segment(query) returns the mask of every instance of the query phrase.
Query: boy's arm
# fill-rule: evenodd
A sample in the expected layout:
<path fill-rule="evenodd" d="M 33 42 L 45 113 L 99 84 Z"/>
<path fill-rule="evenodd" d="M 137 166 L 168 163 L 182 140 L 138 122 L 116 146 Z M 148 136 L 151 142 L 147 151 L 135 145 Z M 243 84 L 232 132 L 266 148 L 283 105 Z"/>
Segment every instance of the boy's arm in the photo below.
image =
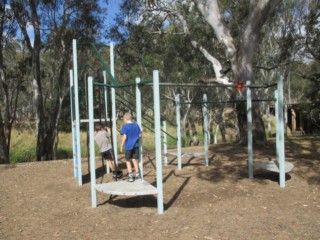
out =
<path fill-rule="evenodd" d="M 127 138 L 127 135 L 124 134 L 122 137 L 120 148 L 120 152 L 124 151 L 123 150 L 123 146 Z"/>
<path fill-rule="evenodd" d="M 111 129 L 107 127 L 105 127 L 105 130 L 109 136 L 110 138 L 111 134 Z"/>
<path fill-rule="evenodd" d="M 139 138 L 140 137 L 141 139 L 143 132 L 143 128 L 139 126 L 140 130 Z"/>

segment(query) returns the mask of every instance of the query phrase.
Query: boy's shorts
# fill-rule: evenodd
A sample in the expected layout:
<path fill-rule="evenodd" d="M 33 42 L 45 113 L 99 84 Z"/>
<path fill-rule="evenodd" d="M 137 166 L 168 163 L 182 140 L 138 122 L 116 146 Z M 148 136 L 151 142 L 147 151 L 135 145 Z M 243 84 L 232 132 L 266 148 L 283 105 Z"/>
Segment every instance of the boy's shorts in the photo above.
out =
<path fill-rule="evenodd" d="M 103 159 L 108 160 L 112 160 L 114 155 L 113 156 L 113 151 L 114 150 L 110 149 L 106 151 L 101 153 L 103 158 Z"/>
<path fill-rule="evenodd" d="M 137 159 L 139 158 L 139 147 L 136 147 L 130 150 L 126 151 L 125 152 L 125 158 L 126 160 Z"/>

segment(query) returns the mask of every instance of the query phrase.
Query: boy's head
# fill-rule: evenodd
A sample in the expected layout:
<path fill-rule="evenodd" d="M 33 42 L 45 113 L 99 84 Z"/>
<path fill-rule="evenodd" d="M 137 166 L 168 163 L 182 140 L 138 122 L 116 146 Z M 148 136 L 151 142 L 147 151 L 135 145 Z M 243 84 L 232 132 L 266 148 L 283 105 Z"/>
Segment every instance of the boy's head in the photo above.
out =
<path fill-rule="evenodd" d="M 132 121 L 132 117 L 131 113 L 128 112 L 124 114 L 123 118 L 125 122 Z"/>
<path fill-rule="evenodd" d="M 95 130 L 98 131 L 99 131 L 103 128 L 102 127 L 100 124 L 96 124 L 95 126 Z"/>

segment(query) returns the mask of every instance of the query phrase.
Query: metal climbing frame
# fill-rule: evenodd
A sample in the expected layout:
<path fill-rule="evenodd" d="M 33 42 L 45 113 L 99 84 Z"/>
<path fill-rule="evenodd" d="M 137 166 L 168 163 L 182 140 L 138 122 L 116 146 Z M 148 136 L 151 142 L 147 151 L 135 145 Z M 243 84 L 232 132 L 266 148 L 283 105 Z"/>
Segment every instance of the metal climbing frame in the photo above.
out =
<path fill-rule="evenodd" d="M 111 194 L 126 195 L 150 195 L 157 194 L 158 213 L 162 214 L 164 210 L 163 203 L 162 169 L 161 154 L 161 129 L 160 114 L 159 83 L 159 73 L 156 69 L 153 73 L 153 84 L 154 106 L 154 115 L 155 137 L 156 173 L 157 183 L 157 187 L 155 188 L 150 184 L 143 180 L 128 184 L 121 181 L 103 184 L 96 184 L 95 165 L 95 146 L 93 134 L 90 134 L 90 152 L 91 192 L 92 206 L 94 209 L 97 205 L 97 200 L 96 191 L 100 191 Z M 89 124 L 89 129 L 90 133 L 94 132 L 94 107 L 93 101 L 94 97 L 93 90 L 94 83 L 92 77 L 88 77 L 88 82 Z M 141 123 L 141 102 L 141 97 L 142 96 L 137 96 L 136 101 L 137 113 L 138 119 Z M 137 79 L 136 82 L 137 86 L 144 84 Z M 143 166 L 141 159 L 140 160 L 141 171 Z M 140 95 L 140 91 L 137 91 L 137 94 Z M 95 85 L 101 85 L 100 83 Z"/>
<path fill-rule="evenodd" d="M 80 122 L 81 122 L 79 110 L 79 95 L 78 91 L 79 87 L 78 78 L 78 73 L 77 50 L 77 42 L 74 38 L 73 43 L 73 70 L 70 70 L 70 89 L 71 109 L 72 109 L 71 113 L 73 148 L 74 173 L 74 177 L 78 179 L 78 183 L 81 187 L 82 183 L 82 170 L 81 165 L 82 157 L 81 153 L 80 130 Z M 107 74 L 110 79 L 112 83 L 116 85 L 114 77 L 115 73 L 114 68 L 114 46 L 112 42 L 110 45 L 110 70 L 107 66 L 103 61 L 101 57 L 99 52 L 97 51 L 96 44 L 89 44 L 97 55 L 104 69 L 103 75 L 105 85 L 106 83 Z M 118 162 L 117 155 L 117 139 L 116 122 L 115 93 L 115 89 L 113 88 L 111 89 L 112 109 L 112 114 L 113 118 L 112 121 L 113 145 L 116 164 Z M 105 117 L 106 121 L 108 118 L 107 114 L 108 110 L 106 109 L 105 112 L 106 113 Z M 104 96 L 105 94 L 105 102 L 107 98 L 106 95 L 107 93 L 105 89 Z M 107 108 L 107 104 L 105 103 L 106 108 Z M 107 173 L 109 170 L 107 167 Z M 80 45 L 85 45 L 84 43 Z"/>
<path fill-rule="evenodd" d="M 248 167 L 248 177 L 253 179 L 253 151 L 252 128 L 252 102 L 271 101 L 275 101 L 276 111 L 276 155 L 277 165 L 279 172 L 279 183 L 280 187 L 285 187 L 285 174 L 286 170 L 285 168 L 286 162 L 285 164 L 284 123 L 284 107 L 283 84 L 283 77 L 279 76 L 277 84 L 265 85 L 251 85 L 251 81 L 247 81 L 245 85 L 242 86 L 246 88 L 246 100 L 212 102 L 214 103 L 223 103 L 246 102 L 247 113 L 248 139 L 248 159 L 247 163 Z M 178 170 L 182 169 L 181 137 L 180 128 L 180 98 L 178 93 L 175 98 L 176 106 L 177 139 L 177 152 Z M 204 94 L 202 102 L 191 102 L 194 103 L 203 105 L 204 129 L 204 147 L 205 157 L 204 162 L 205 166 L 208 166 L 208 137 L 207 114 L 207 103 L 213 103 L 207 100 L 207 95 Z M 251 93 L 251 88 L 264 88 L 273 87 L 277 86 L 274 99 L 264 99 L 252 100 Z M 233 85 L 211 84 L 195 84 L 191 83 L 187 84 L 165 83 L 160 83 L 160 86 L 175 86 L 198 87 L 208 88 L 209 87 L 215 88 L 216 87 L 234 87 Z M 164 147 L 165 151 L 165 164 L 167 163 L 166 156 L 166 147 Z M 191 103 L 185 102 L 182 104 L 189 104 Z"/>
<path fill-rule="evenodd" d="M 116 99 L 115 89 L 131 86 L 136 86 L 136 101 L 137 123 L 142 127 L 141 110 L 141 99 L 139 86 L 148 83 L 153 84 L 154 98 L 154 118 L 156 151 L 157 181 L 157 187 L 154 191 L 154 187 L 143 180 L 136 192 L 118 189 L 118 186 L 116 187 L 117 191 L 109 190 L 102 186 L 97 186 L 95 172 L 95 147 L 93 134 L 90 134 L 90 161 L 91 187 L 92 207 L 97 207 L 96 196 L 96 191 L 100 190 L 104 192 L 126 194 L 140 195 L 153 194 L 157 194 L 158 213 L 162 214 L 164 210 L 163 203 L 162 169 L 161 156 L 161 129 L 160 116 L 159 83 L 159 73 L 156 69 L 153 73 L 153 81 L 147 81 L 141 82 L 139 78 L 137 78 L 135 83 L 123 84 L 117 84 L 114 77 L 114 60 L 113 45 L 111 42 L 110 49 L 110 66 L 111 70 L 107 72 L 112 81 L 112 85 L 108 85 L 104 80 L 104 84 L 96 83 L 96 85 L 102 85 L 106 88 L 111 88 L 112 108 L 112 117 L 113 146 L 116 163 L 117 161 L 117 145 L 116 110 Z M 73 136 L 74 176 L 78 179 L 79 185 L 82 185 L 81 155 L 80 136 L 79 96 L 78 93 L 78 75 L 77 52 L 77 44 L 76 40 L 73 40 L 73 70 L 70 70 L 70 80 L 71 108 L 72 130 Z M 93 78 L 89 76 L 88 81 L 89 129 L 90 133 L 94 132 L 93 99 Z M 90 44 L 98 55 L 99 59 L 103 63 L 103 67 L 107 69 L 107 67 L 102 60 L 94 44 Z M 143 163 L 141 160 L 142 155 L 141 153 L 139 163 L 142 176 L 143 174 Z M 106 79 L 106 74 L 104 71 L 104 79 Z M 139 151 L 143 151 L 141 147 Z M 115 182 L 124 185 L 126 184 Z"/>

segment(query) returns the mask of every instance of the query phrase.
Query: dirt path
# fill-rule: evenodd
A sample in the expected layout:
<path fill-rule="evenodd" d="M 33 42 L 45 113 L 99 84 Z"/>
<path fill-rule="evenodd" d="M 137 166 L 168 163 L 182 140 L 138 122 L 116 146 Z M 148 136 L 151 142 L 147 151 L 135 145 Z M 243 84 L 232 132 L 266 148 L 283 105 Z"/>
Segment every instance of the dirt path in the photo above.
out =
<path fill-rule="evenodd" d="M 155 196 L 132 197 L 126 196 L 119 196 L 110 200 L 107 194 L 98 193 L 98 208 L 91 209 L 90 184 L 87 169 L 87 162 L 83 161 L 84 185 L 80 187 L 73 176 L 73 162 L 68 160 L 21 164 L 13 166 L 0 166 L 0 239 L 152 239 L 265 239 L 320 239 L 320 193 L 319 189 L 320 177 L 320 140 L 305 143 L 287 142 L 286 158 L 296 166 L 287 176 L 286 187 L 280 189 L 277 174 L 271 172 L 255 171 L 255 178 L 251 180 L 247 178 L 246 149 L 231 145 L 220 145 L 212 147 L 210 155 L 211 159 L 209 167 L 203 167 L 203 158 L 183 158 L 183 170 L 178 171 L 175 157 L 168 158 L 170 165 L 163 168 L 163 180 L 165 211 L 163 215 L 157 215 L 157 200 Z M 145 181 L 156 183 L 154 155 L 145 153 Z M 255 161 L 262 161 L 275 155 L 270 149 L 266 148 L 260 151 L 255 151 Z M 97 160 L 97 183 L 111 181 L 111 176 L 103 174 L 102 162 Z M 119 165 L 124 169 L 124 162 Z"/>

